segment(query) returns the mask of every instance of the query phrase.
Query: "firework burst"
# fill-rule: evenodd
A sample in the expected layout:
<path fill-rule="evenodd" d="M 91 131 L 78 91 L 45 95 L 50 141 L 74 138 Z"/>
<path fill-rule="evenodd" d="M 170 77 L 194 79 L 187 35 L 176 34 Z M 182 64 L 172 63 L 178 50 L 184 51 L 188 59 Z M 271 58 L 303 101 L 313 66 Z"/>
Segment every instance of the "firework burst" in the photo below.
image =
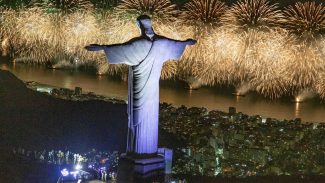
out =
<path fill-rule="evenodd" d="M 185 53 L 184 58 L 180 61 L 179 66 L 180 78 L 185 81 L 189 83 L 190 87 L 193 83 L 197 83 L 195 85 L 199 86 L 198 83 L 207 82 L 206 79 L 202 80 L 202 72 L 207 67 L 204 65 L 210 62 L 213 51 L 209 49 L 215 49 L 209 45 L 210 38 L 208 38 L 214 30 L 214 28 L 220 26 L 220 18 L 224 13 L 226 11 L 227 7 L 224 2 L 217 0 L 192 0 L 184 5 L 184 10 L 181 16 L 181 20 L 187 24 L 192 26 L 192 30 L 191 30 L 194 34 L 190 36 L 198 40 L 198 44 L 189 48 L 187 52 Z"/>
<path fill-rule="evenodd" d="M 88 60 L 95 59 L 95 55 L 93 52 L 89 52 L 85 50 L 83 45 L 88 45 L 94 43 L 100 42 L 100 40 L 103 36 L 102 35 L 102 31 L 99 26 L 97 20 L 93 15 L 89 13 L 79 12 L 75 12 L 66 17 L 64 24 L 65 24 L 66 30 L 63 35 L 66 41 L 64 45 L 65 52 L 73 58 L 78 57 L 82 63 L 83 61 Z"/>
<path fill-rule="evenodd" d="M 67 27 L 65 25 L 65 17 L 62 13 L 59 13 L 55 14 L 43 14 L 43 16 L 45 16 L 43 23 L 40 25 L 42 25 L 38 31 L 41 35 L 41 40 L 45 41 L 49 46 L 49 49 L 55 50 L 56 54 L 56 55 L 54 59 L 63 59 L 65 56 L 64 46 L 66 43 L 66 38 L 63 34 L 67 31 Z"/>
<path fill-rule="evenodd" d="M 0 8 L 0 38 L 2 47 L 2 51 L 7 53 L 10 51 L 9 49 L 13 42 L 15 42 L 18 38 L 16 29 L 18 16 L 19 16 L 18 12 L 15 11 L 10 9 L 4 9 Z"/>
<path fill-rule="evenodd" d="M 16 27 L 20 34 L 19 37 L 21 40 L 28 43 L 30 41 L 34 42 L 34 40 L 38 40 L 42 39 L 42 32 L 43 28 L 46 24 L 47 19 L 46 18 L 42 12 L 37 9 L 32 9 L 34 10 L 25 11 L 21 12 L 17 20 L 17 25 Z"/>
<path fill-rule="evenodd" d="M 277 98 L 287 94 L 290 89 L 290 82 L 286 71 L 292 71 L 291 68 L 288 68 L 288 63 L 294 62 L 296 58 L 295 59 L 296 48 L 294 44 L 294 40 L 286 31 L 275 30 L 277 31 L 263 32 L 255 32 L 254 30 L 250 36 L 253 36 L 251 40 L 246 45 L 246 50 L 242 60 L 241 59 L 240 66 L 243 71 L 247 73 L 247 77 L 251 84 L 255 89 L 258 92 L 262 94 L 271 98 Z"/>
<path fill-rule="evenodd" d="M 49 47 L 48 43 L 44 38 L 48 36 L 42 32 L 47 25 L 48 20 L 41 11 L 37 9 L 33 9 L 33 10 L 21 12 L 17 20 L 17 25 L 15 28 L 17 31 L 17 39 L 13 42 L 14 46 L 15 54 L 19 59 L 17 60 L 30 61 L 40 63 L 47 62 L 50 58 L 54 56 L 55 52 L 52 47 Z"/>
<path fill-rule="evenodd" d="M 290 6 L 284 10 L 284 14 L 285 20 L 284 18 L 283 25 L 284 27 L 300 37 L 300 38 L 305 39 L 313 39 L 325 34 L 325 7 L 321 4 L 317 4 L 314 2 L 304 2 L 306 3 L 297 2 L 294 6 Z"/>
<path fill-rule="evenodd" d="M 205 49 L 201 50 L 205 56 L 204 65 L 205 63 L 204 69 L 199 75 L 200 80 L 206 85 L 210 85 L 223 84 L 227 83 L 229 84 L 235 81 L 235 77 L 238 77 L 235 70 L 237 64 L 242 55 L 243 49 L 243 43 L 240 35 L 234 33 L 221 27 L 212 31 L 211 34 L 207 35 L 205 42 Z"/>
<path fill-rule="evenodd" d="M 28 11 L 21 12 L 19 17 L 17 21 L 17 26 L 16 26 L 18 38 L 14 44 L 17 56 L 24 58 L 24 60 L 32 60 L 35 62 L 39 62 L 43 63 L 45 62 L 52 61 L 63 58 L 65 55 L 63 47 L 65 43 L 65 39 L 64 34 L 65 30 L 64 23 L 64 17 L 61 13 L 51 14 L 44 13 L 41 9 L 37 8 L 33 8 Z"/>
<path fill-rule="evenodd" d="M 303 45 L 297 45 L 298 48 L 295 53 L 295 60 L 290 62 L 287 62 L 287 70 L 285 74 L 287 76 L 292 89 L 292 92 L 296 92 L 302 89 L 307 88 L 312 88 L 317 81 L 318 81 L 320 76 L 325 72 L 325 64 L 324 55 L 322 54 L 321 53 L 319 49 L 312 45 L 309 45 L 305 44 Z"/>
<path fill-rule="evenodd" d="M 168 0 L 122 0 L 120 4 L 117 8 L 117 10 L 121 12 L 125 12 L 137 15 L 143 14 L 147 14 L 151 16 L 153 19 L 158 18 L 169 19 L 174 17 L 177 12 L 174 5 Z"/>
<path fill-rule="evenodd" d="M 186 22 L 191 24 L 193 23 L 200 26 L 201 25 L 212 25 L 210 26 L 220 25 L 220 17 L 224 14 L 227 9 L 227 7 L 225 3 L 218 0 L 191 0 L 191 1 L 185 4 L 184 6 L 184 10 L 181 17 Z"/>
<path fill-rule="evenodd" d="M 280 21 L 282 20 L 283 16 L 281 12 L 278 8 L 277 4 L 271 4 L 266 0 L 242 0 L 235 3 L 225 14 L 222 19 L 222 22 L 229 27 L 233 27 L 238 29 L 242 29 L 246 30 L 250 28 L 259 29 L 268 29 L 272 27 L 278 26 Z"/>
<path fill-rule="evenodd" d="M 107 62 L 105 54 L 102 52 L 90 52 L 85 50 L 84 47 L 86 45 L 95 43 L 103 45 L 115 44 L 118 43 L 125 42 L 138 35 L 138 30 L 134 22 L 126 19 L 119 19 L 119 17 L 113 14 L 105 13 L 100 12 L 100 16 L 94 16 L 89 13 L 74 13 L 66 20 L 68 31 L 66 35 L 67 39 L 66 52 L 69 52 L 69 55 L 76 56 L 82 59 L 82 64 L 94 65 L 97 69 L 97 74 L 104 75 L 104 74 L 121 76 L 123 78 L 127 77 L 128 66 L 121 64 L 110 64 Z M 80 33 L 85 35 L 80 38 Z"/>
<path fill-rule="evenodd" d="M 233 84 L 239 86 L 238 90 L 240 90 L 244 87 L 246 91 L 251 90 L 255 90 L 264 95 L 272 98 L 276 98 L 286 94 L 289 87 L 287 79 L 284 74 L 286 63 L 294 59 L 294 49 L 291 45 L 292 40 L 286 32 L 274 31 L 264 32 L 252 30 L 239 34 L 222 28 L 216 30 L 207 40 L 208 50 L 213 53 L 206 57 L 206 67 L 201 73 L 200 78 L 204 84 L 210 85 L 223 84 Z"/>
<path fill-rule="evenodd" d="M 208 37 L 215 30 L 211 27 L 216 27 L 220 25 L 220 18 L 226 10 L 227 6 L 222 2 L 218 0 L 192 0 L 184 5 L 184 10 L 181 16 L 181 21 L 185 22 L 188 26 L 183 26 L 191 29 L 187 30 L 193 34 L 187 36 L 192 37 L 199 41 L 195 46 L 188 47 L 185 53 L 178 66 L 178 75 L 179 79 L 186 81 L 190 86 L 195 83 L 196 86 L 199 86 L 203 82 L 207 83 L 206 78 L 201 76 L 203 70 L 206 70 L 206 65 L 212 60 L 213 51 L 208 49 L 214 48 L 210 46 Z M 203 77 L 206 80 L 202 80 Z"/>

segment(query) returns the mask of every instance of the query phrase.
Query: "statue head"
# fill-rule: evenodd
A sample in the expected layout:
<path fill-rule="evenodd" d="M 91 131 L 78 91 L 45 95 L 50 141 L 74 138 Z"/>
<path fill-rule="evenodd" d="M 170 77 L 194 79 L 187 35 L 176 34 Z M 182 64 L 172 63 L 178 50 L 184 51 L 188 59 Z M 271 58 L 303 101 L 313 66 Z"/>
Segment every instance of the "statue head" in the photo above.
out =
<path fill-rule="evenodd" d="M 146 15 L 142 15 L 137 18 L 137 25 L 140 30 L 141 36 L 145 36 L 151 39 L 153 39 L 153 38 L 155 34 L 152 28 L 152 23 L 150 17 Z"/>

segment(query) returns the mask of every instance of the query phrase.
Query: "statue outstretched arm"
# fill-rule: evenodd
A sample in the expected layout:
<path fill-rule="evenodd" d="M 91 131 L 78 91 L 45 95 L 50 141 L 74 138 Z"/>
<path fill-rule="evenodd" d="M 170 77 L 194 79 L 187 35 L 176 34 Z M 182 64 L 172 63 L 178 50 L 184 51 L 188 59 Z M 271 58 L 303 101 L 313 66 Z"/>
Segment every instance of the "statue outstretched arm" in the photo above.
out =
<path fill-rule="evenodd" d="M 185 48 L 189 45 L 193 45 L 197 43 L 197 41 L 193 39 L 188 39 L 183 41 L 177 40 L 175 40 L 167 38 L 166 51 L 166 57 L 165 61 L 170 60 L 179 60 L 184 52 Z"/>
<path fill-rule="evenodd" d="M 108 63 L 113 64 L 119 64 L 136 65 L 145 58 L 149 51 L 152 44 L 151 42 L 140 38 L 134 38 L 127 42 L 119 44 L 106 45 L 92 44 L 89 45 L 85 47 L 86 50 L 91 51 L 99 51 L 103 50 L 106 56 Z"/>

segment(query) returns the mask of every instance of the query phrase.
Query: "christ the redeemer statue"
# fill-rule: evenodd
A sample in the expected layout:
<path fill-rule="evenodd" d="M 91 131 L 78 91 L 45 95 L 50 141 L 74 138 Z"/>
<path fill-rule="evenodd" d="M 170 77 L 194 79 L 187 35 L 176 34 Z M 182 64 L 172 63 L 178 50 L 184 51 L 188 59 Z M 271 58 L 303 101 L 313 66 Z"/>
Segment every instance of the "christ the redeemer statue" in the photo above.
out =
<path fill-rule="evenodd" d="M 120 44 L 106 45 L 91 44 L 91 45 L 84 47 L 89 51 L 98 51 L 102 50 L 105 52 L 107 59 L 110 64 L 124 64 L 129 65 L 128 86 L 128 133 L 127 152 L 129 153 L 142 154 L 152 154 L 157 153 L 158 147 L 158 126 L 159 104 L 159 81 L 163 64 L 166 60 L 179 60 L 186 46 L 189 45 L 194 45 L 197 41 L 190 39 L 184 41 L 180 41 L 171 39 L 158 35 L 153 31 L 150 17 L 146 15 L 142 15 L 137 18 L 137 25 L 140 30 L 141 34 L 140 36 L 132 39 L 125 43 Z"/>

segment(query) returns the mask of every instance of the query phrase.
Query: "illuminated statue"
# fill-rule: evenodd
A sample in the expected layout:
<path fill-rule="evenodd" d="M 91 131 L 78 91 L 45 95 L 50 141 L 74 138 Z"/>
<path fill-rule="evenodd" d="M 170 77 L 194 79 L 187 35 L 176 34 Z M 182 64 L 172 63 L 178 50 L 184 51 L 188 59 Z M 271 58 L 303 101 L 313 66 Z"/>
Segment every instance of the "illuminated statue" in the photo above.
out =
<path fill-rule="evenodd" d="M 125 64 L 129 65 L 128 88 L 128 132 L 127 153 L 145 154 L 152 154 L 157 153 L 158 145 L 158 125 L 159 103 L 159 81 L 162 67 L 164 62 L 168 60 L 179 60 L 186 46 L 189 45 L 194 45 L 197 41 L 190 39 L 184 41 L 180 41 L 171 39 L 158 35 L 153 31 L 150 16 L 142 15 L 137 18 L 137 25 L 141 32 L 141 36 L 132 39 L 126 43 L 110 45 L 102 45 L 92 44 L 85 47 L 88 51 L 97 51 L 104 50 L 108 61 L 111 64 Z"/>

